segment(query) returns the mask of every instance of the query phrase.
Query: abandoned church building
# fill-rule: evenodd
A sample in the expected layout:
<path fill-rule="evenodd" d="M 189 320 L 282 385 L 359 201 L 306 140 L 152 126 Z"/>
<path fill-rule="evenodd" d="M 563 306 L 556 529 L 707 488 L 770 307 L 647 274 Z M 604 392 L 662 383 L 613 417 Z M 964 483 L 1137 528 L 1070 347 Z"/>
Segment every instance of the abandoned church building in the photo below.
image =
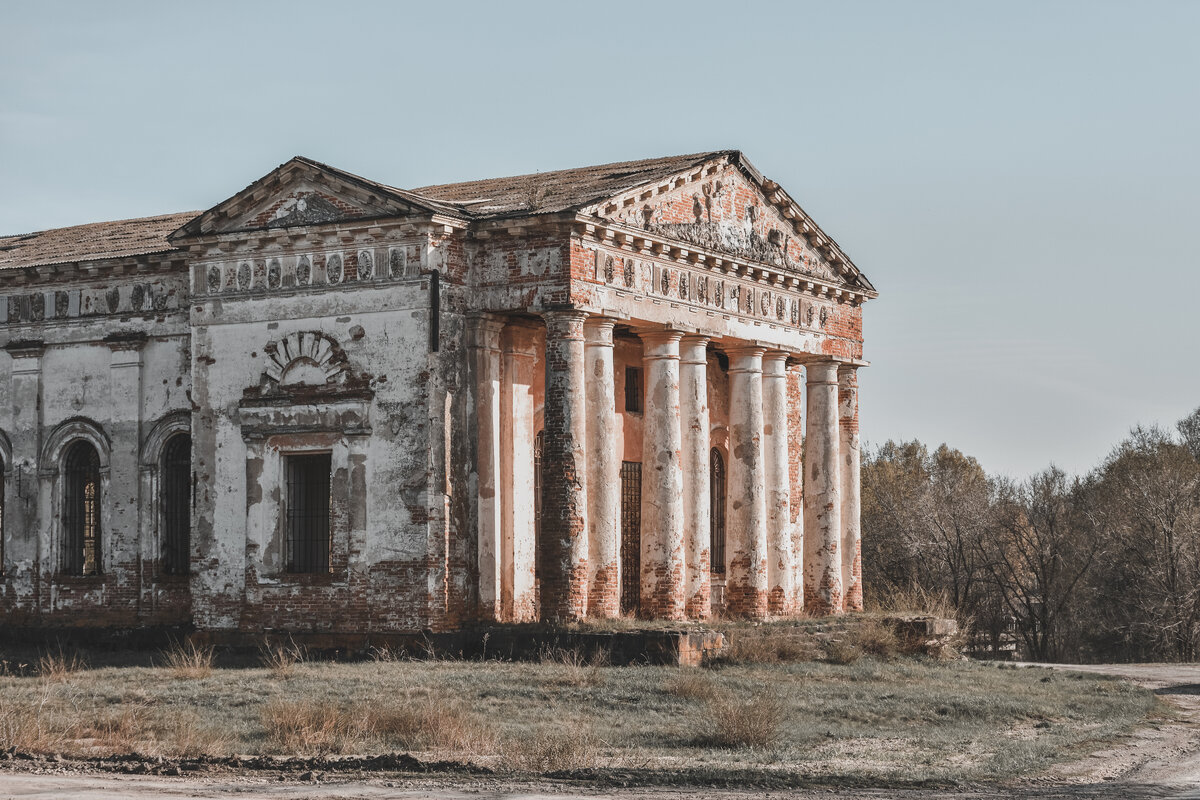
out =
<path fill-rule="evenodd" d="M 483 622 L 563 621 L 628 614 L 673 620 L 861 609 L 857 371 L 862 362 L 862 309 L 874 287 L 787 193 L 733 150 L 408 189 L 392 188 L 298 156 L 208 211 L 85 225 L 0 238 L 0 457 L 3 461 L 0 611 L 3 628 L 190 626 L 219 635 L 286 632 L 362 635 L 457 629 Z"/>

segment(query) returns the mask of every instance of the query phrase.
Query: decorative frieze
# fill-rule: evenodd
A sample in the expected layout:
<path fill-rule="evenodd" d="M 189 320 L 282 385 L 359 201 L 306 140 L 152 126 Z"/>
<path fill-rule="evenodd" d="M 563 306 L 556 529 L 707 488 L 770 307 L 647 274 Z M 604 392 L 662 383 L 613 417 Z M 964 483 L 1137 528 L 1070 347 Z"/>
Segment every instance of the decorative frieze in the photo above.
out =
<path fill-rule="evenodd" d="M 421 246 L 417 244 L 396 245 L 342 250 L 314 251 L 254 258 L 197 262 L 196 271 L 198 293 L 212 295 L 254 294 L 273 291 L 309 288 L 349 287 L 415 278 L 421 274 Z"/>
<path fill-rule="evenodd" d="M 671 263 L 598 249 L 595 253 L 595 277 L 614 289 L 632 291 L 650 296 L 780 325 L 823 331 L 831 315 L 829 302 L 782 288 L 775 283 L 768 286 L 734 277 L 726 273 L 715 273 L 698 265 L 694 268 L 684 268 L 677 262 Z M 734 271 L 734 275 L 752 272 L 747 270 Z"/>
<path fill-rule="evenodd" d="M 152 315 L 181 309 L 180 287 L 162 281 L 124 284 L 113 286 L 24 292 L 0 297 L 0 324 L 36 324 L 60 320 L 113 315 Z"/>

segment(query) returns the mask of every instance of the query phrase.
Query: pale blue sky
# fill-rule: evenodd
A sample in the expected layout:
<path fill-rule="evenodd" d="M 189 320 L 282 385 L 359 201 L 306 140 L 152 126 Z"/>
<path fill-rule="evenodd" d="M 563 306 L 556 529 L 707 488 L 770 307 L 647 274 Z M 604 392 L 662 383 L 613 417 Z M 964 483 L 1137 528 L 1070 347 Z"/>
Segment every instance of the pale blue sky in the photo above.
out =
<path fill-rule="evenodd" d="M 866 354 L 874 365 L 862 375 L 862 429 L 870 441 L 901 437 L 954 445 L 979 458 L 989 470 L 1024 475 L 1053 461 L 1073 472 L 1089 469 L 1135 422 L 1172 422 L 1200 404 L 1198 258 L 1192 240 L 1200 210 L 1200 2 L 976 2 L 672 3 L 62 2 L 0 0 L 0 233 L 210 207 L 297 153 L 388 183 L 407 186 L 733 147 L 785 187 L 873 280 L 882 296 L 866 306 Z"/>

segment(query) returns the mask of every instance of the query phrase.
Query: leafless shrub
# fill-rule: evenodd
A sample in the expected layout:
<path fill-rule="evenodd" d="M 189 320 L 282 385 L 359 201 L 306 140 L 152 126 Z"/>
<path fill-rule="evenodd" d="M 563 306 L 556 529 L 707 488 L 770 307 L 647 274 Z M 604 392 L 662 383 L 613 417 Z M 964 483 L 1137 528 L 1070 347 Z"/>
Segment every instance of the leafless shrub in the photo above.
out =
<path fill-rule="evenodd" d="M 719 691 L 718 687 L 711 677 L 706 673 L 693 670 L 687 670 L 668 680 L 664 686 L 664 690 L 669 694 L 682 699 L 691 700 L 709 701 L 716 697 Z"/>
<path fill-rule="evenodd" d="M 533 734 L 507 740 L 503 754 L 506 760 L 518 769 L 540 773 L 582 769 L 594 766 L 597 760 L 599 743 L 593 732 L 586 728 L 573 727 L 568 729 L 540 730 Z"/>
<path fill-rule="evenodd" d="M 822 650 L 825 660 L 831 664 L 842 665 L 848 665 L 857 662 L 864 654 L 863 648 L 857 643 L 847 638 L 833 638 L 822 643 Z"/>
<path fill-rule="evenodd" d="M 781 737 L 787 709 L 782 700 L 775 694 L 764 691 L 745 699 L 728 693 L 719 694 L 709 702 L 709 715 L 713 729 L 712 742 L 719 746 L 739 748 L 766 748 L 778 742 Z"/>
<path fill-rule="evenodd" d="M 412 700 L 404 698 L 370 706 L 368 710 L 368 729 L 371 735 L 403 749 L 448 751 L 453 753 L 477 755 L 491 752 L 495 748 L 496 736 L 493 730 L 460 704 L 436 696 Z"/>
<path fill-rule="evenodd" d="M 262 710 L 262 721 L 269 739 L 278 745 L 284 752 L 301 754 L 322 755 L 342 752 L 352 744 L 360 741 L 369 733 L 370 720 L 363 709 L 348 710 L 331 702 L 302 698 L 292 700 L 276 699 L 267 703 Z"/>
<path fill-rule="evenodd" d="M 726 645 L 719 657 L 720 661 L 731 664 L 761 664 L 784 663 L 811 660 L 811 654 L 795 636 L 781 635 L 780 629 L 772 626 L 748 627 L 743 626 L 726 630 Z"/>
<path fill-rule="evenodd" d="M 163 659 L 166 667 L 172 671 L 173 676 L 179 679 L 195 680 L 205 678 L 211 675 L 213 667 L 214 651 L 211 647 L 199 647 L 191 642 L 184 644 L 175 641 L 163 654 Z"/>

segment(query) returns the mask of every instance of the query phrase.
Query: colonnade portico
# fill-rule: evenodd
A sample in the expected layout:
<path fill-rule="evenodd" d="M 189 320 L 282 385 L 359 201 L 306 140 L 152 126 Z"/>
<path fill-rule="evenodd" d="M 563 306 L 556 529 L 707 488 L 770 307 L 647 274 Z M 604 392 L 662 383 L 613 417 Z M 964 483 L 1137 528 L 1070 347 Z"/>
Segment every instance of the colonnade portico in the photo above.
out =
<path fill-rule="evenodd" d="M 540 543 L 533 554 L 533 482 L 534 398 L 530 340 L 537 321 L 486 314 L 475 320 L 468 342 L 473 357 L 477 423 L 479 601 L 484 619 L 564 621 L 618 616 L 621 610 L 622 532 L 622 437 L 616 393 L 614 337 L 618 324 L 626 343 L 631 334 L 641 341 L 644 406 L 641 413 L 639 614 L 648 618 L 707 619 L 712 613 L 710 454 L 715 441 L 710 416 L 709 350 L 713 346 L 728 359 L 727 478 L 725 488 L 725 610 L 732 615 L 760 618 L 806 610 L 817 614 L 861 609 L 859 550 L 857 363 L 809 353 L 787 351 L 768 345 L 567 309 L 544 312 L 544 383 L 542 419 Z M 789 376 L 803 367 L 807 384 L 802 498 L 795 496 L 790 469 L 796 454 L 789 450 Z"/>

